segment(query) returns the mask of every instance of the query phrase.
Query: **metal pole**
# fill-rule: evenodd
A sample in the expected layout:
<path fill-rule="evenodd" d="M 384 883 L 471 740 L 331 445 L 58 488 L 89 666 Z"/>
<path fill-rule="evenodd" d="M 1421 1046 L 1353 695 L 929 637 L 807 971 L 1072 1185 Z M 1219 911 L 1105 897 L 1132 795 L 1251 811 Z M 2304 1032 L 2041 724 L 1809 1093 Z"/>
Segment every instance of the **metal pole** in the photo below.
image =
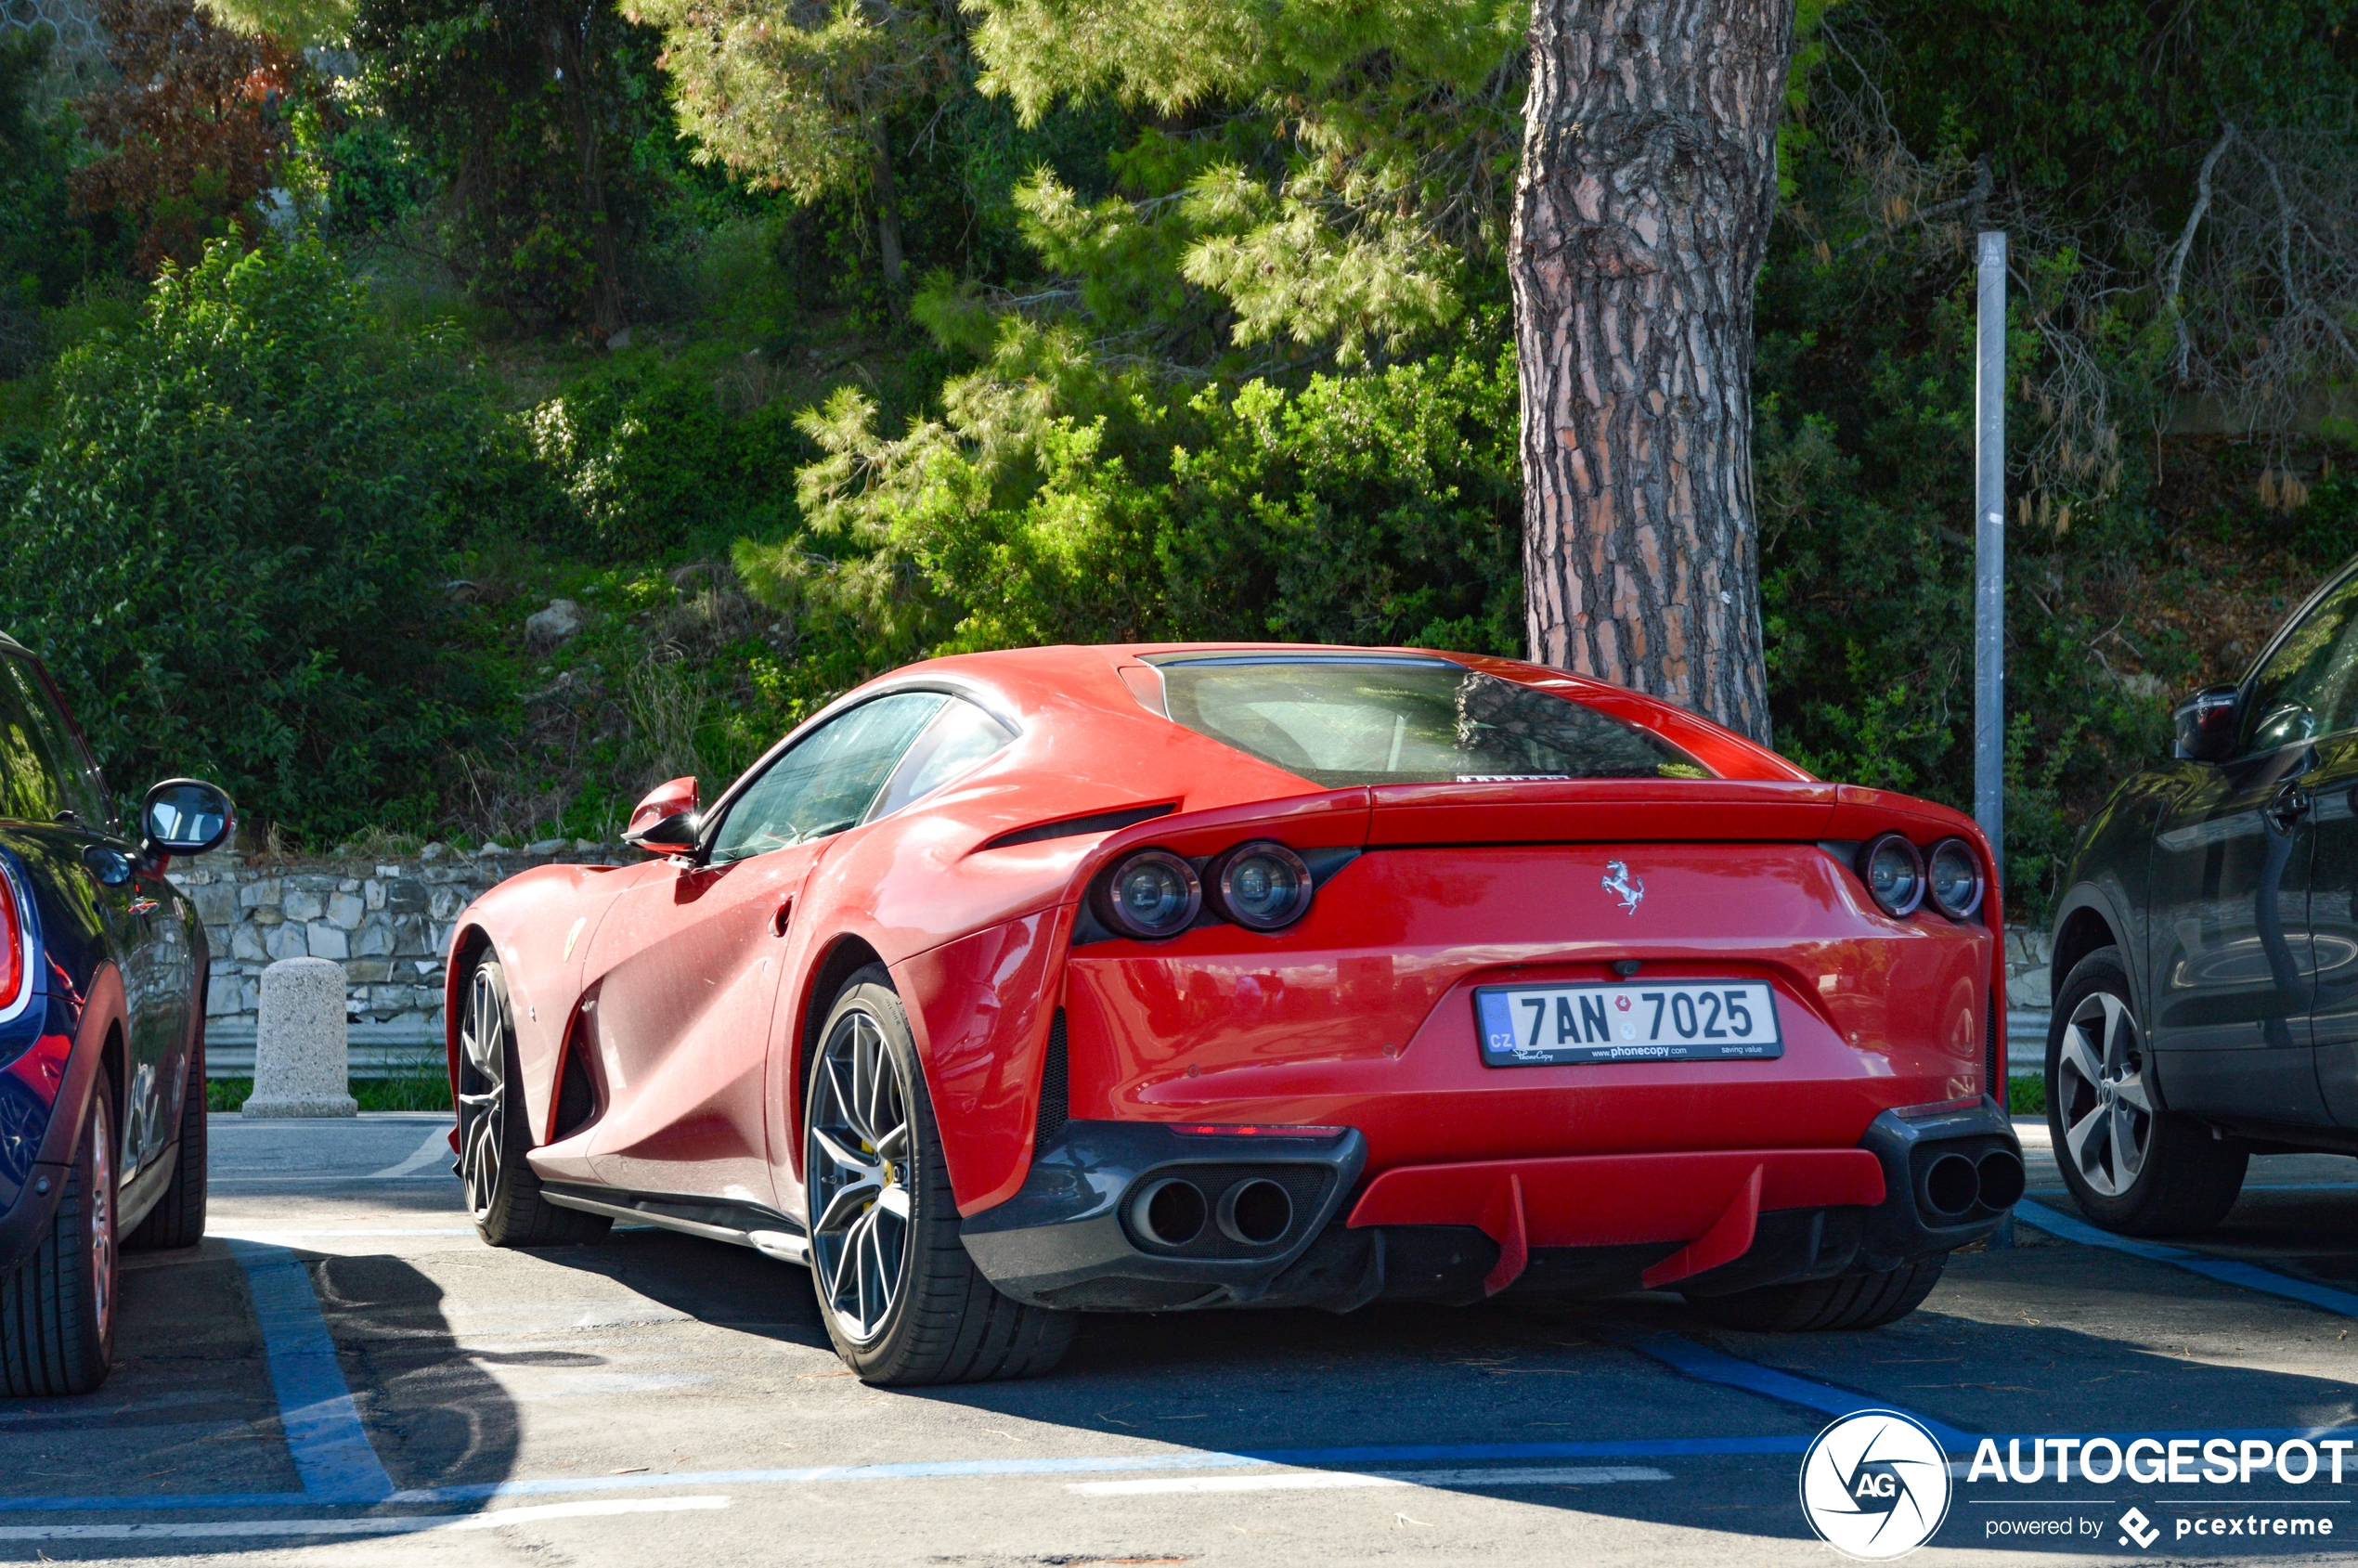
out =
<path fill-rule="evenodd" d="M 2004 423 L 2006 235 L 2001 230 L 1978 235 L 1976 458 L 1976 486 L 1975 641 L 1975 817 L 1989 842 L 2002 876 L 2003 748 L 2004 484 L 2005 476 Z"/>
<path fill-rule="evenodd" d="M 2004 706 L 2003 695 L 2005 448 L 2004 410 L 2007 236 L 2001 230 L 1978 235 L 1976 295 L 1976 492 L 1975 628 L 1975 818 L 1988 839 L 2002 883 L 2003 862 Z M 2013 1246 L 2013 1222 L 2010 1214 L 1991 1238 L 1992 1247 Z M 2009 1085 L 2002 1082 L 1989 1086 L 2002 1107 L 2007 1105 Z M 1993 1001 L 2002 1010 L 2002 995 Z"/>

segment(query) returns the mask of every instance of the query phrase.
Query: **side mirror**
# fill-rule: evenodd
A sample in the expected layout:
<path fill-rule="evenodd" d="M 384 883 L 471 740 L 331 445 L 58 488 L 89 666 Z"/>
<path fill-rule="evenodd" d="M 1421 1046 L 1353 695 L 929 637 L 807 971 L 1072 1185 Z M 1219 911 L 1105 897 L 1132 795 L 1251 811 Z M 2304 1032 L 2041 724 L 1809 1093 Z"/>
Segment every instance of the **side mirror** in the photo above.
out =
<path fill-rule="evenodd" d="M 208 852 L 228 838 L 235 826 L 234 806 L 226 793 L 211 784 L 192 779 L 173 779 L 157 784 L 146 794 L 141 810 L 142 856 L 159 863 L 172 856 L 193 856 Z"/>
<path fill-rule="evenodd" d="M 2209 762 L 2224 760 L 2234 752 L 2241 712 L 2238 686 L 2227 684 L 2204 688 L 2174 709 L 2175 754 L 2178 758 Z"/>
<path fill-rule="evenodd" d="M 651 854 L 668 855 L 695 845 L 700 826 L 697 783 L 694 777 L 682 777 L 659 785 L 638 803 L 622 836 L 623 841 Z"/>

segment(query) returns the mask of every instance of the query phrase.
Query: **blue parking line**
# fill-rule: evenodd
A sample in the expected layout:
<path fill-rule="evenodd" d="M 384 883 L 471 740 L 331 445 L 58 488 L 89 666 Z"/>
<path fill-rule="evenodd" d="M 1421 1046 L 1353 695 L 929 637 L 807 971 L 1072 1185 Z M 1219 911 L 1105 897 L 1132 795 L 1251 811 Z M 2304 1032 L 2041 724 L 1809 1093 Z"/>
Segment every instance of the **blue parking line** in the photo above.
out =
<path fill-rule="evenodd" d="M 1623 1336 L 1618 1342 L 1695 1379 L 1742 1390 L 1835 1417 L 1869 1408 L 1895 1409 L 1924 1424 L 1947 1449 L 1972 1452 L 1976 1437 L 1933 1419 L 1859 1393 L 1770 1368 L 1727 1354 L 1672 1332 Z"/>
<path fill-rule="evenodd" d="M 344 1380 L 305 1266 L 290 1249 L 232 1239 L 228 1248 L 246 1274 L 278 1404 L 281 1428 L 303 1488 L 302 1500 L 312 1502 L 372 1503 L 387 1499 L 396 1490 L 368 1438 Z"/>
<path fill-rule="evenodd" d="M 2292 1277 L 2251 1263 L 2221 1259 L 2174 1247 L 2110 1234 L 2026 1198 L 2015 1206 L 2015 1216 L 2039 1228 L 2077 1243 L 2107 1249 L 2150 1261 L 2163 1262 L 2222 1283 L 2298 1301 L 2343 1316 L 2358 1318 L 2358 1294 Z"/>

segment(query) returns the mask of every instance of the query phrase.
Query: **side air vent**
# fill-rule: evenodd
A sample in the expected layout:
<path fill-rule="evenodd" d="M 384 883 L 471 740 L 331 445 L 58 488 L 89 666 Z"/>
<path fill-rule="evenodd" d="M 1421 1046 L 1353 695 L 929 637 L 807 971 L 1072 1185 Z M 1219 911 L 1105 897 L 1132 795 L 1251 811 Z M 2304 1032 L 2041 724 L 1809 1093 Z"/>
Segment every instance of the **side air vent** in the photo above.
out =
<path fill-rule="evenodd" d="M 1059 1134 L 1069 1120 L 1069 1072 L 1066 1014 L 1060 1006 L 1053 1016 L 1043 1077 L 1035 1135 L 1035 1150 L 1046 1145 Z"/>
<path fill-rule="evenodd" d="M 558 1102 L 553 1130 L 553 1139 L 563 1139 L 580 1130 L 593 1118 L 596 1110 L 596 1095 L 588 1067 L 583 1058 L 584 1048 L 577 1040 L 567 1050 L 558 1089 Z"/>
<path fill-rule="evenodd" d="M 981 849 L 988 850 L 1064 837 L 1107 833 L 1174 812 L 1176 802 L 1167 802 L 1042 823 L 1007 833 L 985 843 Z"/>

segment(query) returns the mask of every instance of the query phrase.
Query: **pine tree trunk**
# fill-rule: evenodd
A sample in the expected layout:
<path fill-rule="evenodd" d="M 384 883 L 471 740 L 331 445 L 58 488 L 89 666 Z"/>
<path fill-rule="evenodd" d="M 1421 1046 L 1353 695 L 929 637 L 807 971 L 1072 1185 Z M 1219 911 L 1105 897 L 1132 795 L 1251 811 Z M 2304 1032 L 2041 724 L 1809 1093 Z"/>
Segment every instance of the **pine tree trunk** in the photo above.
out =
<path fill-rule="evenodd" d="M 872 157 L 871 194 L 876 207 L 876 223 L 881 266 L 887 290 L 888 308 L 896 320 L 900 319 L 904 306 L 903 261 L 897 197 L 897 185 L 887 128 L 881 113 L 871 113 L 867 118 Z"/>
<path fill-rule="evenodd" d="M 577 142 L 581 194 L 591 239 L 591 271 L 589 301 L 591 336 L 597 344 L 606 344 L 628 326 L 622 286 L 622 245 L 606 201 L 601 142 L 591 97 L 586 38 L 573 27 L 562 23 L 552 30 L 551 47 L 561 71 L 564 97 Z"/>
<path fill-rule="evenodd" d="M 1530 86 L 1510 260 L 1521 380 L 1527 625 L 1533 658 L 1678 702 L 1764 744 L 1769 737 L 1760 619 L 1749 401 L 1754 290 L 1775 203 L 1775 139 L 1794 30 L 1794 0 L 1535 0 Z"/>

